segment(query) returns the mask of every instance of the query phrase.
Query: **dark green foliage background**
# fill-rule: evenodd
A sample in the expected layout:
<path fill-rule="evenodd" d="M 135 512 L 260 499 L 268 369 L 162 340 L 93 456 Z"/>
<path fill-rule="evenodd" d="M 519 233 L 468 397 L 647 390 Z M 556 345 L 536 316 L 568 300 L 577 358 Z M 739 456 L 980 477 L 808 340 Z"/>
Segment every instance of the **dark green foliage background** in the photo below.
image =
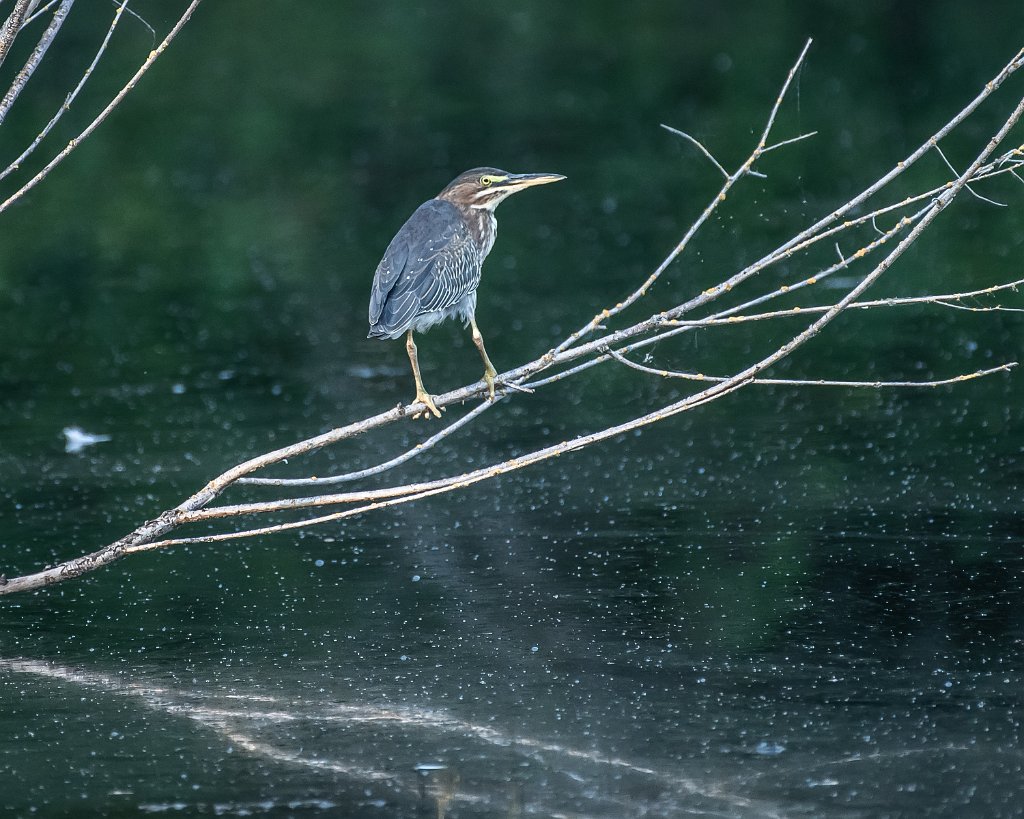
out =
<path fill-rule="evenodd" d="M 566 173 L 568 180 L 503 204 L 498 242 L 486 266 L 478 317 L 499 370 L 527 361 L 634 287 L 674 245 L 720 183 L 712 167 L 659 122 L 694 133 L 729 167 L 745 158 L 785 75 L 808 35 L 816 41 L 776 126 L 779 139 L 815 129 L 817 137 L 765 158 L 766 180 L 747 180 L 649 298 L 661 309 L 723 278 L 873 181 L 962 107 L 1020 47 L 1020 2 L 563 3 L 206 1 L 165 56 L 109 121 L 40 187 L 0 218 L 0 570 L 12 575 L 98 548 L 245 457 L 392 406 L 412 393 L 402 345 L 365 340 L 365 304 L 372 271 L 392 234 L 417 204 L 472 165 Z M 1019 790 L 1023 415 L 1020 373 L 926 392 L 752 389 L 636 436 L 468 491 L 305 534 L 135 557 L 87 579 L 1 605 L 0 653 L 195 690 L 195 697 L 273 690 L 288 700 L 422 705 L 719 784 L 786 813 L 997 815 Z M 331 778 L 241 764 L 193 724 L 5 671 L 0 768 L 7 808 L 56 812 L 184 803 L 189 811 L 329 796 L 353 815 L 377 815 Z M 795 377 L 919 379 L 954 375 L 1022 357 L 1020 314 L 974 314 L 928 309 L 848 316 L 777 371 Z M 452 472 L 616 422 L 674 399 L 678 385 L 610 366 L 495 411 L 468 437 L 431 453 L 402 477 Z M 983 189 L 1006 209 L 964 195 L 872 293 L 956 292 L 1022 276 L 1024 187 L 1010 179 Z M 3 125 L 2 157 L 15 156 L 55 110 L 92 56 L 111 9 L 79 2 L 51 56 Z M 725 374 L 796 330 L 799 324 L 699 333 L 654 349 L 660 364 Z M 389 753 L 335 734 L 302 747 L 399 772 L 434 756 L 458 765 L 467 786 L 491 760 L 467 760 L 457 745 L 384 736 Z M 73 137 L 151 48 L 149 33 L 127 18 L 104 65 L 44 150 Z M 442 326 L 419 344 L 428 387 L 438 392 L 478 378 L 477 355 L 461 327 Z M 301 474 L 364 465 L 416 442 L 425 428 L 402 424 L 294 469 Z M 964 168 L 1024 92 L 1019 76 L 943 147 L 953 164 Z M 864 752 L 875 764 L 835 769 L 835 785 L 808 785 L 807 766 Z M 60 430 L 73 424 L 114 438 L 78 456 L 65 453 Z M 835 258 L 832 247 L 761 277 L 773 285 L 804 276 Z M 945 180 L 949 171 L 930 156 L 890 197 Z M 591 816 L 623 786 L 610 776 L 572 806 Z M 106 742 L 107 725 L 131 724 L 132 752 L 89 755 Z M 162 31 L 183 4 L 142 0 L 133 8 Z M 670 797 L 633 794 L 627 801 L 664 816 L 686 807 Z M 550 810 L 555 788 L 529 773 L 523 799 Z M 3 68 L 10 74 L 31 45 L 26 39 Z M 789 304 L 839 298 L 834 288 Z M 786 748 L 767 762 L 760 741 Z M 501 775 L 481 788 L 504 794 Z"/>

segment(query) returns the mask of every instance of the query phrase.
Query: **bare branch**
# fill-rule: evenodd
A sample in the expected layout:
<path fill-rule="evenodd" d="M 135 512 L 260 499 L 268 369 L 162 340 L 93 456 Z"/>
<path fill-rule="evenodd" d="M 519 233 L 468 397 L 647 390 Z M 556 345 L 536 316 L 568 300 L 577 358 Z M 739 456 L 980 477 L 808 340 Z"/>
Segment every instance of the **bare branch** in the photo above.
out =
<path fill-rule="evenodd" d="M 762 155 L 780 148 L 799 142 L 817 135 L 818 131 L 813 131 L 791 138 L 787 139 L 766 147 L 761 150 Z"/>
<path fill-rule="evenodd" d="M 438 443 L 474 420 L 481 414 L 503 398 L 503 395 L 496 395 L 496 401 L 484 401 L 464 416 L 408 451 L 376 466 L 344 474 L 319 478 L 315 477 L 294 479 L 254 478 L 243 477 L 238 480 L 239 484 L 275 486 L 327 485 L 355 481 L 381 473 L 407 462 L 427 451 Z"/>
<path fill-rule="evenodd" d="M 730 175 L 705 146 L 698 140 L 689 134 L 662 123 L 662 128 L 689 141 L 697 147 L 712 163 L 727 180 Z"/>
<path fill-rule="evenodd" d="M 0 29 L 0 65 L 2 65 L 17 35 L 21 30 L 26 16 L 30 10 L 33 0 L 16 0 L 14 8 Z"/>
<path fill-rule="evenodd" d="M 50 0 L 42 6 L 35 9 L 24 21 L 21 28 L 25 28 L 37 19 L 42 16 L 57 3 L 57 0 Z"/>
<path fill-rule="evenodd" d="M 791 68 L 771 109 L 764 129 L 756 147 L 736 172 L 728 175 L 725 182 L 719 191 L 706 206 L 701 214 L 686 232 L 681 240 L 643 284 L 615 306 L 601 311 L 587 324 L 572 334 L 552 350 L 552 355 L 561 352 L 575 345 L 584 337 L 600 326 L 602 322 L 620 313 L 644 296 L 653 285 L 686 248 L 694 236 L 726 198 L 733 185 L 748 173 L 761 154 L 787 92 L 813 41 L 808 38 L 797 60 Z"/>
<path fill-rule="evenodd" d="M 959 304 L 955 304 L 942 300 L 936 300 L 936 303 L 947 308 L 971 312 L 1024 312 L 1023 308 L 1012 308 L 1000 306 L 982 307 L 973 307 Z"/>
<path fill-rule="evenodd" d="M 110 26 L 93 59 L 74 88 L 68 95 L 64 102 L 40 133 L 24 151 L 0 173 L 0 181 L 17 169 L 38 146 L 70 107 L 95 70 L 96 67 L 106 50 L 113 34 L 127 6 L 128 0 L 122 0 L 116 9 Z"/>
<path fill-rule="evenodd" d="M 952 385 L 1001 372 L 1008 372 L 1018 365 L 1018 362 L 1009 362 L 994 367 L 975 371 L 943 379 L 919 381 L 886 381 L 882 380 L 868 381 L 847 380 L 754 378 L 749 383 L 755 385 L 813 386 L 822 386 L 856 388 L 927 388 Z M 651 367 L 633 361 L 614 350 L 607 350 L 613 358 L 629 368 L 648 374 L 664 378 L 671 378 L 697 382 L 724 382 L 727 377 L 668 370 Z"/>
<path fill-rule="evenodd" d="M 969 184 L 966 189 L 973 195 L 980 200 L 1000 207 L 1006 207 L 1006 203 L 1000 203 L 978 194 Z M 955 175 L 958 173 L 946 156 L 937 142 L 934 147 L 937 152 L 949 170 Z"/>
<path fill-rule="evenodd" d="M 11 107 L 38 66 L 58 33 L 72 7 L 74 0 L 62 0 L 50 23 L 24 66 L 18 73 L 14 81 L 0 102 L 0 125 L 4 121 Z"/>
<path fill-rule="evenodd" d="M 0 213 L 6 210 L 26 193 L 38 184 L 85 140 L 89 137 L 120 103 L 135 86 L 156 60 L 167 48 L 191 17 L 201 0 L 193 0 L 162 42 L 149 55 L 132 77 L 88 126 L 61 151 L 40 171 L 13 194 L 0 204 Z"/>
<path fill-rule="evenodd" d="M 495 463 L 449 476 L 355 491 L 212 506 L 219 496 L 236 483 L 276 486 L 329 485 L 380 475 L 401 465 L 465 427 L 492 405 L 484 402 L 413 449 L 364 469 L 316 479 L 249 478 L 256 471 L 363 434 L 407 417 L 416 405 L 394 409 L 250 459 L 227 470 L 184 501 L 102 550 L 32 574 L 0 583 L 0 594 L 38 588 L 106 566 L 127 554 L 186 543 L 219 542 L 305 528 L 467 487 L 596 444 L 719 399 L 749 384 L 824 385 L 850 387 L 929 387 L 964 381 L 1012 368 L 1014 363 L 940 380 L 920 382 L 878 382 L 768 379 L 763 373 L 822 332 L 837 316 L 849 310 L 917 303 L 985 311 L 1017 308 L 967 307 L 961 301 L 1018 287 L 1019 281 L 961 293 L 863 301 L 860 296 L 889 270 L 970 183 L 1008 173 L 1016 175 L 1022 158 L 1018 148 L 990 159 L 1024 112 L 1023 99 L 964 172 L 940 187 L 908 197 L 852 219 L 844 218 L 899 176 L 986 100 L 1024 63 L 1022 49 L 974 99 L 904 160 L 844 205 L 820 219 L 760 259 L 685 302 L 654 312 L 646 319 L 595 338 L 584 338 L 645 296 L 651 286 L 680 255 L 730 191 L 764 153 L 807 136 L 767 145 L 779 108 L 807 52 L 808 43 L 789 73 L 771 110 L 758 144 L 737 171 L 726 175 L 724 184 L 653 273 L 625 301 L 608 308 L 544 355 L 498 377 L 501 398 L 565 379 L 603 361 L 616 360 L 641 371 L 705 382 L 698 391 L 638 417 Z M 797 315 L 809 317 L 810 323 L 780 346 L 760 354 L 756 362 L 728 376 L 713 377 L 673 374 L 627 360 L 627 354 L 691 329 Z M 682 318 L 718 298 L 770 265 L 791 259 L 817 242 L 842 232 L 876 224 L 879 216 L 898 213 L 896 224 L 865 241 L 860 249 L 828 267 L 701 318 Z M 883 250 L 888 252 L 867 271 L 853 274 L 848 291 L 834 304 L 750 314 L 751 308 L 804 287 L 816 285 L 838 270 L 851 270 Z M 309 517 L 187 537 L 166 538 L 171 531 L 183 525 L 258 515 L 303 513 L 322 512 Z M 486 387 L 478 383 L 435 397 L 439 407 L 481 398 Z M 691 137 L 681 134 L 699 147 L 721 171 L 710 152 Z"/>

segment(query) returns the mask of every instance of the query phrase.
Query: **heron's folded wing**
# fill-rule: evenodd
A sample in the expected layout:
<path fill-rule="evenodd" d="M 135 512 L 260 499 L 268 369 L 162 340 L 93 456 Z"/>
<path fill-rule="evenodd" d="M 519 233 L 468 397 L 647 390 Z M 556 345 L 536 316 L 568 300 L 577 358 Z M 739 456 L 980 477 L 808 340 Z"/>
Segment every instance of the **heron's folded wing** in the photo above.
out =
<path fill-rule="evenodd" d="M 376 272 L 371 292 L 369 315 L 371 327 L 376 325 L 389 334 L 403 331 L 416 316 L 443 310 L 458 302 L 477 285 L 479 269 L 471 233 L 455 207 L 446 201 L 434 199 L 424 203 L 402 227 L 389 246 Z"/>

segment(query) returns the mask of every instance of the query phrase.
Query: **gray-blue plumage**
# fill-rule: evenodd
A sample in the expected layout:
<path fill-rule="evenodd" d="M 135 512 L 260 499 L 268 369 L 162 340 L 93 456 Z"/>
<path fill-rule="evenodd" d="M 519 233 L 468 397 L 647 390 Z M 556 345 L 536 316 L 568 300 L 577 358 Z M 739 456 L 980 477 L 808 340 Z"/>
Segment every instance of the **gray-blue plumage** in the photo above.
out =
<path fill-rule="evenodd" d="M 419 207 L 393 238 L 377 268 L 372 285 L 369 308 L 370 337 L 397 339 L 410 329 L 421 332 L 446 319 L 458 316 L 467 324 L 474 315 L 477 289 L 480 281 L 482 262 L 493 245 L 497 222 L 489 210 L 479 212 L 480 242 L 459 208 L 445 200 L 431 199 Z"/>
<path fill-rule="evenodd" d="M 458 176 L 434 198 L 421 205 L 400 229 L 389 245 L 375 273 L 371 289 L 368 315 L 371 338 L 396 339 L 404 335 L 416 385 L 416 401 L 426 407 L 421 412 L 440 417 L 440 411 L 423 385 L 413 335 L 449 318 L 459 317 L 472 326 L 472 335 L 485 367 L 484 378 L 490 398 L 494 399 L 497 371 L 487 355 L 482 335 L 475 321 L 476 294 L 480 281 L 482 264 L 494 244 L 496 229 L 494 208 L 509 195 L 532 186 L 562 180 L 563 176 L 555 174 L 512 174 L 492 168 L 475 168 Z"/>

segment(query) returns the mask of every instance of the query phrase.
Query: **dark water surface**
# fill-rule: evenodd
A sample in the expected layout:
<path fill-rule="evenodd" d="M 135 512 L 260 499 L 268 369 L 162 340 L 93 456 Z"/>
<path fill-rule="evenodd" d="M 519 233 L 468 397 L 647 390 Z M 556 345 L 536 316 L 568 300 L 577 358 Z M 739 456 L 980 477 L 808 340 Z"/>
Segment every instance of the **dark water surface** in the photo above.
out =
<path fill-rule="evenodd" d="M 137 555 L 80 580 L 0 601 L 0 807 L 11 815 L 394 816 L 1011 816 L 1021 814 L 1024 616 L 1024 414 L 1020 373 L 924 391 L 756 387 L 616 441 L 454 493 L 302 532 Z M 721 279 L 867 185 L 961 107 L 1020 48 L 1020 3 L 989 3 L 984 16 L 957 3 L 787 3 L 776 6 L 600 2 L 565 6 L 537 3 L 365 4 L 207 3 L 129 103 L 34 195 L 0 218 L 0 565 L 9 577 L 94 550 L 183 498 L 241 459 L 391 407 L 412 394 L 403 347 L 364 339 L 368 281 L 389 238 L 414 207 L 463 169 L 480 163 L 570 177 L 501 206 L 499 240 L 486 266 L 478 317 L 499 370 L 529 360 L 637 285 L 679 238 L 719 183 L 712 168 L 658 123 L 693 131 L 729 165 L 741 161 L 806 36 L 817 40 L 779 125 L 780 138 L 815 129 L 820 136 L 773 156 L 651 296 L 659 310 Z M 1022 314 L 911 308 L 841 319 L 776 376 L 879 379 L 936 379 L 1022 358 Z M 619 422 L 682 396 L 678 384 L 605 364 L 576 379 L 495 407 L 466 432 L 397 471 L 401 481 L 456 473 Z M 1007 209 L 963 196 L 871 295 L 953 292 L 1020 278 L 1024 259 L 1024 186 L 999 182 L 984 191 Z M 68 72 L 89 56 L 104 20 L 75 6 L 63 64 L 41 73 L 3 137 L 20 148 L 65 96 Z M 784 339 L 789 326 L 719 335 L 707 330 L 654 348 L 655 365 L 727 372 Z M 292 474 L 343 472 L 403 451 L 436 427 L 407 421 L 289 466 Z M 479 363 L 467 333 L 446 324 L 419 343 L 427 386 L 440 392 L 477 378 Z M 963 168 L 1024 92 L 1020 77 L 945 148 Z M 150 48 L 149 34 L 126 25 L 100 90 Z M 73 425 L 111 439 L 69 454 L 61 430 Z M 176 11 L 153 1 L 135 8 L 161 27 Z M 811 271 L 796 267 L 767 274 L 775 285 Z M 916 179 L 946 178 L 938 159 Z M 252 488 L 230 499 L 268 497 Z"/>

